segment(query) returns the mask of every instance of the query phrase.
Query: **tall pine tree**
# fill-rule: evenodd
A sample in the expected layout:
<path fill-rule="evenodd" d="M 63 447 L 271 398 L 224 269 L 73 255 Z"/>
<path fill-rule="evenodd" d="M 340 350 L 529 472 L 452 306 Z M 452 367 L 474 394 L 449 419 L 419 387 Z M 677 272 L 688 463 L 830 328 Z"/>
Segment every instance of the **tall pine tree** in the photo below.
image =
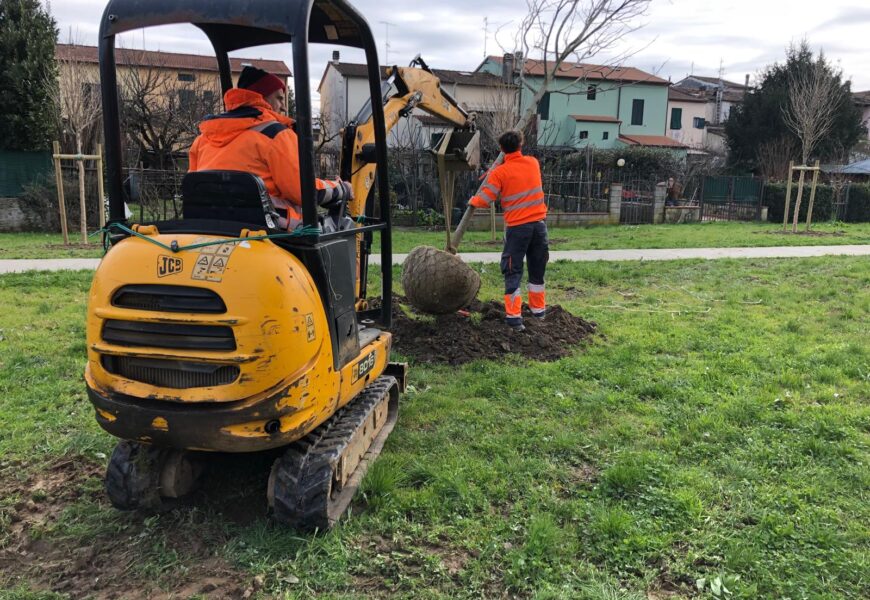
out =
<path fill-rule="evenodd" d="M 55 128 L 54 109 L 47 86 L 56 79 L 55 47 L 58 31 L 55 21 L 40 4 L 39 0 L 0 0 L 0 148 L 9 150 L 32 151 L 49 149 Z"/>

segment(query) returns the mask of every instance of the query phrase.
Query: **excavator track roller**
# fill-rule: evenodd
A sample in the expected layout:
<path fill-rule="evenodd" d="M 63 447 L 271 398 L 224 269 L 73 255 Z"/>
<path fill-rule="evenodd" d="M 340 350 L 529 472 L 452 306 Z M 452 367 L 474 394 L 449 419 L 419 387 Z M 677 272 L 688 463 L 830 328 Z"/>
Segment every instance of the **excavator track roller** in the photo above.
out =
<path fill-rule="evenodd" d="M 105 480 L 106 493 L 114 507 L 123 510 L 134 510 L 157 511 L 170 508 L 172 500 L 185 496 L 196 488 L 202 471 L 202 464 L 193 458 L 190 452 L 168 448 L 157 447 L 142 443 L 124 440 L 118 443 L 113 452 L 108 465 Z"/>

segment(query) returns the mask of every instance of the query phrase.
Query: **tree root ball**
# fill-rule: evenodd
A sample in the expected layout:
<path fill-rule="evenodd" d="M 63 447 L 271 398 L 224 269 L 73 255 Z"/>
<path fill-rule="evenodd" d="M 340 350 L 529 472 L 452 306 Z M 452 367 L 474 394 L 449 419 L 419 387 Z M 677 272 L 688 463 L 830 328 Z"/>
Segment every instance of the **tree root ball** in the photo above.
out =
<path fill-rule="evenodd" d="M 479 274 L 468 266 L 457 256 L 429 246 L 418 246 L 410 252 L 403 264 L 402 283 L 407 300 L 417 309 L 431 314 L 447 314 L 469 305 L 475 298 L 481 286 L 481 280 Z"/>

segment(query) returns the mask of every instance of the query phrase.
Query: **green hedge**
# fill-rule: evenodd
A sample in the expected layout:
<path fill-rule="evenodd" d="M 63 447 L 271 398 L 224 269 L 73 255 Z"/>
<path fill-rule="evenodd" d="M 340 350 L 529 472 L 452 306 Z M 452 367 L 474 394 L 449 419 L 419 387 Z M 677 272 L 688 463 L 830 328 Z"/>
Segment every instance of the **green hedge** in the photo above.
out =
<path fill-rule="evenodd" d="M 842 219 L 847 222 L 870 222 L 870 185 L 864 184 L 852 184 L 848 194 L 848 203 L 846 213 Z M 786 185 L 779 183 L 768 183 L 764 190 L 763 204 L 768 207 L 768 221 L 781 223 L 783 219 L 783 214 L 786 189 Z M 828 221 L 836 218 L 834 202 L 834 189 L 829 185 L 819 184 L 817 188 L 814 204 L 813 215 L 813 221 Z M 810 187 L 805 185 L 798 221 L 805 222 L 809 201 Z M 793 184 L 791 201 L 790 216 L 791 221 L 797 194 L 797 186 Z"/>
<path fill-rule="evenodd" d="M 852 185 L 849 191 L 847 211 L 845 216 L 844 221 L 849 222 L 870 222 L 870 185 Z"/>

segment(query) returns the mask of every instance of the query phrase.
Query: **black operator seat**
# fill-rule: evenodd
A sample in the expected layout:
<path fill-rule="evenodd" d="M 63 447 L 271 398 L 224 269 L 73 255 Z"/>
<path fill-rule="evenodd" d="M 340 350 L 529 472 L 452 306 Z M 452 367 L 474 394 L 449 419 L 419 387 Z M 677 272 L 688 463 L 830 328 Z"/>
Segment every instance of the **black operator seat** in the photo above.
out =
<path fill-rule="evenodd" d="M 248 172 L 224 170 L 206 170 L 186 173 L 182 181 L 182 205 L 183 219 L 205 219 L 234 221 L 264 226 L 275 230 L 278 226 L 278 217 L 266 188 L 261 178 Z"/>

